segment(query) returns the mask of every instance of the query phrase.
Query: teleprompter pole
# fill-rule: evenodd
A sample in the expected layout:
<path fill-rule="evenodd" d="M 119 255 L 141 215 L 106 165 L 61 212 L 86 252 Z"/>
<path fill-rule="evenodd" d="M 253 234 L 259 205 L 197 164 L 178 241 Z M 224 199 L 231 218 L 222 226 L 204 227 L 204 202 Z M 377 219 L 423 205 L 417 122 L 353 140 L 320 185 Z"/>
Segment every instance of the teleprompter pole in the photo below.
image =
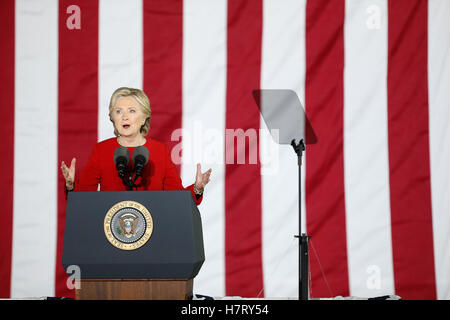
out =
<path fill-rule="evenodd" d="M 309 294 L 308 285 L 308 281 L 309 259 L 308 260 L 309 253 L 308 244 L 309 236 L 301 232 L 301 198 L 301 171 L 302 159 L 303 151 L 305 151 L 305 146 L 303 138 L 297 145 L 294 138 L 291 142 L 291 144 L 298 157 L 298 188 L 299 200 L 298 202 L 299 206 L 298 210 L 299 218 L 299 235 L 294 236 L 299 239 L 299 300 L 308 300 Z"/>

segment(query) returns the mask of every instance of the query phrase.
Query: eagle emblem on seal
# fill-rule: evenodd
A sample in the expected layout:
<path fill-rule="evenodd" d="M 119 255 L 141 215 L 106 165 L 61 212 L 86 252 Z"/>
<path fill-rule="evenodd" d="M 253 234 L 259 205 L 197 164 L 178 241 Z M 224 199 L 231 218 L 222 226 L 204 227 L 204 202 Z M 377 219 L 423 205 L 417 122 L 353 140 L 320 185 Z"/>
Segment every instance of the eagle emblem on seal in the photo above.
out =
<path fill-rule="evenodd" d="M 104 230 L 107 240 L 115 247 L 122 250 L 135 250 L 147 243 L 151 236 L 153 231 L 153 219 L 148 209 L 137 201 L 127 200 L 114 204 L 107 212 L 104 219 Z"/>
<path fill-rule="evenodd" d="M 131 238 L 131 237 L 135 236 L 137 231 L 136 228 L 138 221 L 138 217 L 135 215 L 131 213 L 126 213 L 117 218 L 119 219 L 120 227 L 117 228 L 121 230 L 117 230 L 119 234 L 123 235 L 127 238 Z"/>

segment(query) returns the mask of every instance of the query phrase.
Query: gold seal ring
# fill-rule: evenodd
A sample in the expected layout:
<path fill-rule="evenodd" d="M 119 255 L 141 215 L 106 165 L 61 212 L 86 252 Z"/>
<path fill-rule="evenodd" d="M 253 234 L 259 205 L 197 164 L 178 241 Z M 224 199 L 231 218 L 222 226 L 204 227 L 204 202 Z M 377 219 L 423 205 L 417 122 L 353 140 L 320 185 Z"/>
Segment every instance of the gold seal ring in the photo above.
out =
<path fill-rule="evenodd" d="M 109 242 L 115 247 L 122 250 L 134 250 L 139 248 L 145 244 L 150 238 L 152 234 L 154 225 L 152 217 L 148 209 L 143 205 L 135 201 L 121 201 L 111 207 L 106 214 L 104 221 L 104 229 L 105 235 Z"/>

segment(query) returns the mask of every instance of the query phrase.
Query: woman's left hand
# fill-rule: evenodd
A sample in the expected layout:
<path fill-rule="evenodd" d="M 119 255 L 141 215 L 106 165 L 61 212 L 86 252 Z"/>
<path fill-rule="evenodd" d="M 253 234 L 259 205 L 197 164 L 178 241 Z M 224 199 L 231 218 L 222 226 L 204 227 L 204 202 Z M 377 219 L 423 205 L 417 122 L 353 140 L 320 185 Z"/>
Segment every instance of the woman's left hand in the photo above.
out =
<path fill-rule="evenodd" d="M 199 162 L 197 165 L 197 167 L 196 178 L 194 186 L 194 190 L 195 188 L 199 193 L 203 193 L 204 189 L 204 188 L 206 185 L 210 180 L 210 175 L 212 171 L 211 167 L 208 171 L 204 172 L 206 173 L 201 173 L 201 166 Z"/>

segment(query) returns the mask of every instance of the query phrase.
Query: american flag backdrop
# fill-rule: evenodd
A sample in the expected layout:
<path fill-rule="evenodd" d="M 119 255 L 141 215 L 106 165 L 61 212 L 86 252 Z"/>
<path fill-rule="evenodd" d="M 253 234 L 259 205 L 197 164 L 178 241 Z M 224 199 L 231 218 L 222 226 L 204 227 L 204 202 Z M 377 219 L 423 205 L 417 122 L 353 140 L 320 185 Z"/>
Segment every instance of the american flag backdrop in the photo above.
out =
<path fill-rule="evenodd" d="M 79 175 L 95 143 L 114 136 L 108 116 L 108 103 L 114 89 L 123 86 L 142 88 L 150 98 L 152 113 L 149 136 L 167 143 L 172 150 L 181 150 L 182 162 L 177 164 L 185 187 L 194 182 L 196 163 L 201 162 L 203 171 L 212 168 L 212 176 L 199 209 L 202 216 L 206 260 L 194 282 L 194 293 L 212 296 L 273 297 L 298 297 L 298 284 L 298 203 L 301 199 L 303 230 L 310 236 L 310 297 L 360 296 L 367 297 L 395 294 L 405 299 L 450 299 L 450 0 L 15 0 L 0 0 L 0 99 L 2 116 L 0 170 L 0 297 L 9 298 L 49 296 L 74 297 L 61 263 L 65 218 L 64 180 L 59 165 L 76 157 Z M 297 158 L 291 146 L 275 144 L 270 138 L 252 96 L 252 89 L 293 89 L 301 101 L 318 138 L 318 144 L 306 146 L 302 168 L 302 198 L 298 199 Z M 224 136 L 228 129 L 259 132 L 256 141 L 249 139 L 242 149 Z M 227 154 L 240 151 L 246 154 L 245 163 L 225 161 Z M 257 162 L 249 161 L 251 153 L 256 151 Z"/>

